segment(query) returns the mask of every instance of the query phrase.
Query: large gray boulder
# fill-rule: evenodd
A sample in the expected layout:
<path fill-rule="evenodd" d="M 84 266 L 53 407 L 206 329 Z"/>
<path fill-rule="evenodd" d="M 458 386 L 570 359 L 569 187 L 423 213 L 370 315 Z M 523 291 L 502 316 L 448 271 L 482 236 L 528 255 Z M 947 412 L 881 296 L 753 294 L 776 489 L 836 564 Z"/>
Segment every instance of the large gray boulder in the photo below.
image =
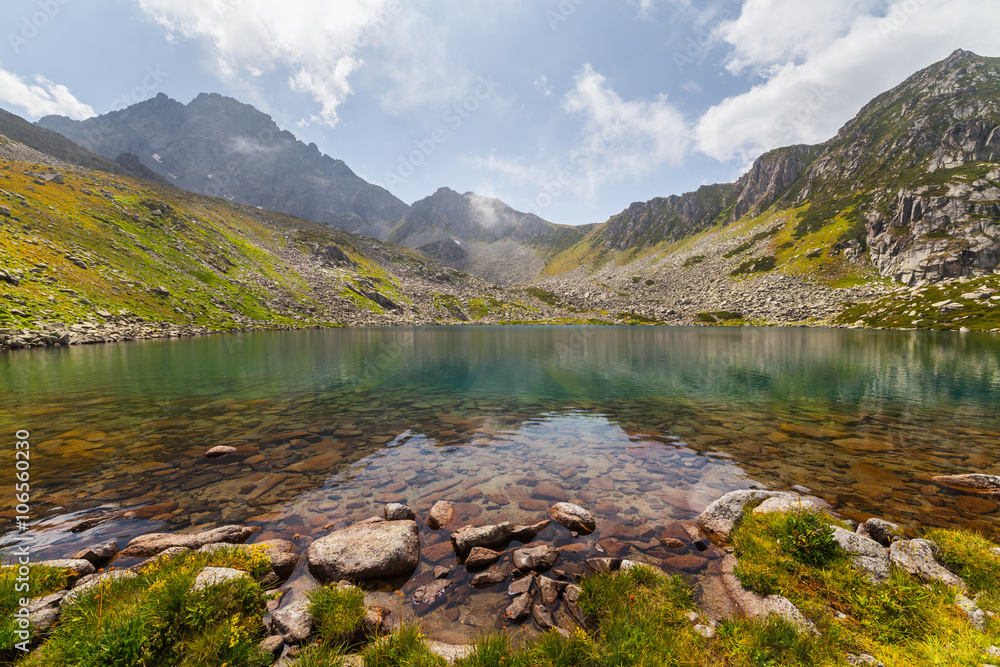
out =
<path fill-rule="evenodd" d="M 787 492 L 778 492 L 762 490 L 737 490 L 726 494 L 710 504 L 697 518 L 698 524 L 707 532 L 726 539 L 735 528 L 742 521 L 745 507 L 752 502 L 761 501 L 776 497 L 788 500 L 797 500 L 800 496 Z"/>
<path fill-rule="evenodd" d="M 964 590 L 966 586 L 963 580 L 946 568 L 935 559 L 935 545 L 931 541 L 924 539 L 914 539 L 910 540 L 900 540 L 892 543 L 889 553 L 892 564 L 926 581 L 937 580 L 954 587 Z"/>
<path fill-rule="evenodd" d="M 373 521 L 369 520 L 332 533 L 313 542 L 307 550 L 307 564 L 310 572 L 321 582 L 339 581 L 343 579 L 358 580 L 397 577 L 411 574 L 419 563 L 419 542 L 417 524 L 411 520 L 387 521 Z"/>
<path fill-rule="evenodd" d="M 232 544 L 245 542 L 255 530 L 251 528 L 235 525 L 227 525 L 204 532 L 185 534 L 163 533 L 151 533 L 139 536 L 130 541 L 121 554 L 125 556 L 140 557 L 147 557 L 155 555 L 171 547 L 184 547 L 190 549 L 197 549 L 207 544 L 216 543 L 228 543 Z"/>
<path fill-rule="evenodd" d="M 889 547 L 894 538 L 900 538 L 903 534 L 902 529 L 897 524 L 875 517 L 871 517 L 857 527 L 856 532 L 860 535 L 867 537 L 874 540 L 884 546 Z"/>
<path fill-rule="evenodd" d="M 839 527 L 833 527 L 833 538 L 844 550 L 850 554 L 853 567 L 866 573 L 869 579 L 875 583 L 887 579 L 890 573 L 890 561 L 887 549 L 874 540 L 859 534 L 851 532 Z"/>

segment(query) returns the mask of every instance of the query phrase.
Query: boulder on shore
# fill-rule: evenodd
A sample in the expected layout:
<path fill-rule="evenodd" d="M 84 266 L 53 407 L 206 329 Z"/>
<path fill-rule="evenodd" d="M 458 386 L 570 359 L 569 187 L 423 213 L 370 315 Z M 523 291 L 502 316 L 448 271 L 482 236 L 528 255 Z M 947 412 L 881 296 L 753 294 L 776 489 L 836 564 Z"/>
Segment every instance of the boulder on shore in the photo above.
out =
<path fill-rule="evenodd" d="M 419 560 L 419 541 L 417 523 L 411 520 L 387 521 L 373 521 L 369 520 L 334 532 L 313 542 L 307 550 L 307 562 L 310 573 L 322 582 L 386 578 L 409 575 L 417 567 Z"/>
<path fill-rule="evenodd" d="M 778 492 L 762 490 L 736 490 L 728 493 L 711 503 L 697 518 L 697 523 L 707 532 L 723 538 L 728 538 L 733 529 L 742 521 L 745 506 L 752 502 L 765 500 L 776 497 L 788 500 L 797 500 L 800 496 L 786 492 Z"/>

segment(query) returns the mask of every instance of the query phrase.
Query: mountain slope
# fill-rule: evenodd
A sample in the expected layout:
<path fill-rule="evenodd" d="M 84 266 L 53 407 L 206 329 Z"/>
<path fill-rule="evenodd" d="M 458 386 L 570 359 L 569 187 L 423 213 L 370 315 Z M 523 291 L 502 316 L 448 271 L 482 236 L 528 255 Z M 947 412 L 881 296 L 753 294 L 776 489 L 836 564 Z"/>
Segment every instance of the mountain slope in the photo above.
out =
<path fill-rule="evenodd" d="M 414 203 L 388 237 L 390 241 L 413 249 L 446 264 L 502 285 L 525 283 L 534 279 L 545 265 L 545 258 L 584 235 L 584 229 L 552 224 L 532 214 L 516 211 L 498 199 L 483 197 L 471 192 L 460 194 L 448 188 L 440 188 L 433 195 Z"/>
<path fill-rule="evenodd" d="M 586 310 L 598 307 L 629 309 L 651 318 L 709 322 L 835 321 L 863 326 L 994 329 L 1000 325 L 1000 315 L 962 295 L 993 292 L 1000 260 L 1000 61 L 959 50 L 870 102 L 830 140 L 820 145 L 779 148 L 761 156 L 735 184 L 703 187 L 696 192 L 633 205 L 548 262 L 541 285 L 564 303 Z M 920 297 L 940 298 L 941 307 L 920 303 Z"/>
<path fill-rule="evenodd" d="M 566 315 L 525 294 L 510 292 L 396 246 L 334 228 L 148 182 L 79 167 L 46 165 L 0 159 L 0 348 L 14 340 L 45 341 L 53 330 L 87 341 L 230 329 L 348 325 L 428 324 L 470 321 L 529 321 Z"/>
<path fill-rule="evenodd" d="M 248 105 L 218 94 L 202 94 L 186 105 L 162 95 L 124 109 L 82 121 L 52 115 L 40 119 L 39 125 L 61 134 L 103 156 L 113 159 L 124 153 L 135 155 L 143 166 L 159 174 L 177 187 L 295 216 L 384 240 L 393 226 L 406 212 L 409 207 L 386 190 L 361 179 L 343 162 L 322 154 L 314 144 L 306 145 L 289 132 L 280 130 L 270 117 Z"/>

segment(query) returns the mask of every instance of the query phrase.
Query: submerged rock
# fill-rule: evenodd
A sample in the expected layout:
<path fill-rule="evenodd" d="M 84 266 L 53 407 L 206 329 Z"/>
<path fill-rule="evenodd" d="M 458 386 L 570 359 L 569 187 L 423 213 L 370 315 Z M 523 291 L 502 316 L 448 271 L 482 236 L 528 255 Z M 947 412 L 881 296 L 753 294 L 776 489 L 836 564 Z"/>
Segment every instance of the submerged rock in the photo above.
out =
<path fill-rule="evenodd" d="M 445 501 L 438 501 L 432 507 L 426 520 L 427 525 L 433 529 L 438 529 L 444 527 L 454 519 L 454 508 L 451 502 Z"/>
<path fill-rule="evenodd" d="M 490 569 L 479 573 L 474 576 L 471 581 L 471 585 L 475 588 L 487 588 L 504 582 L 506 578 L 503 574 L 498 571 Z"/>
<path fill-rule="evenodd" d="M 206 457 L 211 459 L 218 458 L 234 454 L 238 451 L 236 447 L 221 445 L 210 448 L 205 454 Z"/>
<path fill-rule="evenodd" d="M 307 550 L 307 562 L 309 570 L 318 580 L 325 582 L 352 579 L 358 580 L 409 575 L 415 570 L 419 561 L 419 540 L 416 522 L 411 520 L 373 522 L 369 520 L 332 533 L 313 542 Z"/>
<path fill-rule="evenodd" d="M 516 525 L 513 530 L 511 539 L 525 543 L 529 542 L 535 538 L 539 533 L 550 525 L 552 521 L 547 519 L 536 523 L 524 525 Z"/>
<path fill-rule="evenodd" d="M 496 551 L 482 547 L 473 547 L 469 553 L 465 564 L 468 569 L 480 569 L 485 568 L 497 562 L 502 556 L 501 552 Z"/>
<path fill-rule="evenodd" d="M 588 534 L 596 531 L 596 520 L 590 512 L 578 505 L 565 502 L 561 502 L 551 506 L 550 511 L 555 521 L 568 529 L 581 534 Z"/>
<path fill-rule="evenodd" d="M 451 585 L 452 581 L 445 579 L 436 579 L 430 583 L 415 590 L 412 598 L 413 604 L 430 604 L 442 596 L 447 588 Z"/>

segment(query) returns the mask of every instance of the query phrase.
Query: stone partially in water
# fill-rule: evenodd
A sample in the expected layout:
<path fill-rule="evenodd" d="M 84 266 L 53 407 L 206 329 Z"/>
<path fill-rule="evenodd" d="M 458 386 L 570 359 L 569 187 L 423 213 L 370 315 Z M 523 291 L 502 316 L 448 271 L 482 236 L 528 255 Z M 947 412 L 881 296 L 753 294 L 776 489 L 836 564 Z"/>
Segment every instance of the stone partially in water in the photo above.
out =
<path fill-rule="evenodd" d="M 516 568 L 522 571 L 529 571 L 542 572 L 548 570 L 555 564 L 558 559 L 560 554 L 559 550 L 546 545 L 541 545 L 536 547 L 516 549 L 512 555 L 512 560 Z"/>
<path fill-rule="evenodd" d="M 522 621 L 527 618 L 531 611 L 532 603 L 532 599 L 530 593 L 525 593 L 516 597 L 510 605 L 506 609 L 504 613 L 504 618 L 511 622 L 517 623 Z"/>
<path fill-rule="evenodd" d="M 509 543 L 513 532 L 513 525 L 509 522 L 478 527 L 467 526 L 452 534 L 451 536 L 457 552 L 464 557 L 476 546 L 495 550 L 502 549 Z"/>
<path fill-rule="evenodd" d="M 436 579 L 428 584 L 420 587 L 415 590 L 412 598 L 413 604 L 431 604 L 442 596 L 447 588 L 451 585 L 452 581 L 445 579 Z"/>
<path fill-rule="evenodd" d="M 551 524 L 551 520 L 547 519 L 536 523 L 525 525 L 515 525 L 510 539 L 525 543 L 529 542 L 535 538 L 539 533 Z"/>
<path fill-rule="evenodd" d="M 407 520 L 374 522 L 370 520 L 334 532 L 313 542 L 307 550 L 307 562 L 309 570 L 318 580 L 325 582 L 347 579 L 360 580 L 386 578 L 409 575 L 414 571 L 419 561 L 419 540 L 416 522 Z"/>
<path fill-rule="evenodd" d="M 958 475 L 950 475 L 936 476 L 932 478 L 934 482 L 962 491 L 987 495 L 1000 495 L 1000 476 L 980 474 L 962 474 Z"/>
<path fill-rule="evenodd" d="M 502 556 L 501 552 L 478 546 L 471 549 L 465 562 L 467 569 L 480 569 L 488 567 L 498 561 Z"/>
<path fill-rule="evenodd" d="M 191 534 L 151 533 L 139 536 L 130 541 L 126 548 L 121 552 L 123 556 L 147 557 L 155 555 L 171 547 L 183 547 L 191 549 L 196 549 L 210 543 L 243 543 L 255 530 L 251 528 L 235 525 L 228 525 L 207 531 Z"/>
<path fill-rule="evenodd" d="M 416 518 L 415 514 L 411 508 L 403 504 L 397 503 L 390 503 L 385 506 L 383 511 L 385 519 L 389 521 L 406 520 L 415 520 Z"/>
<path fill-rule="evenodd" d="M 578 505 L 564 502 L 554 504 L 550 509 L 552 515 L 556 522 L 570 530 L 574 531 L 581 534 L 588 534 L 596 531 L 596 521 L 591 513 Z"/>
<path fill-rule="evenodd" d="M 471 581 L 471 585 L 475 588 L 487 588 L 504 582 L 506 578 L 503 574 L 495 570 L 486 570 L 475 575 Z"/>
<path fill-rule="evenodd" d="M 83 559 L 89 561 L 96 567 L 101 567 L 111 560 L 120 551 L 116 539 L 105 544 L 81 550 L 73 555 L 73 559 Z"/>
<path fill-rule="evenodd" d="M 531 493 L 532 497 L 544 500 L 559 501 L 565 502 L 569 500 L 569 494 L 560 486 L 551 482 L 541 482 L 535 486 Z"/>
<path fill-rule="evenodd" d="M 206 451 L 205 456 L 210 459 L 219 458 L 237 453 L 237 448 L 232 446 L 218 445 Z"/>
<path fill-rule="evenodd" d="M 438 529 L 444 527 L 454 519 L 454 508 L 451 502 L 445 501 L 438 501 L 432 507 L 426 520 L 427 525 L 433 529 Z"/>

